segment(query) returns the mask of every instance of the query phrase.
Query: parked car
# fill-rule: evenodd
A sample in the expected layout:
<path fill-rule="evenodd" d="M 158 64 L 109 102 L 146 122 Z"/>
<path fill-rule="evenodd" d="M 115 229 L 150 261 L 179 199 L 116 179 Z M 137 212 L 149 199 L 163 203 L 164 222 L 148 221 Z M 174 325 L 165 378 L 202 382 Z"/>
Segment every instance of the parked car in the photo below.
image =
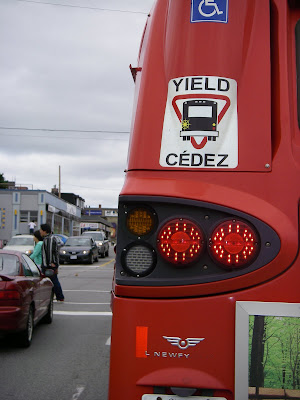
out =
<path fill-rule="evenodd" d="M 64 246 L 60 247 L 59 254 L 60 263 L 63 264 L 66 262 L 86 262 L 91 264 L 95 261 L 98 261 L 98 249 L 96 244 L 93 238 L 90 237 L 74 236 L 69 237 Z"/>
<path fill-rule="evenodd" d="M 33 235 L 27 235 L 23 234 L 25 235 L 16 235 L 11 238 L 5 247 L 6 251 L 10 250 L 14 250 L 22 252 L 28 255 L 32 254 L 34 247 L 35 243 L 33 237 Z"/>
<path fill-rule="evenodd" d="M 63 235 L 57 234 L 52 235 L 55 237 L 59 248 L 65 245 L 66 242 L 68 237 L 65 236 L 64 238 Z"/>
<path fill-rule="evenodd" d="M 84 231 L 81 236 L 92 237 L 95 241 L 97 245 L 99 255 L 104 258 L 104 257 L 109 255 L 109 242 L 107 238 L 106 240 L 105 233 L 101 231 Z"/>
<path fill-rule="evenodd" d="M 0 251 L 0 332 L 8 334 L 14 333 L 19 344 L 27 348 L 31 344 L 34 326 L 42 320 L 49 324 L 52 322 L 53 314 L 53 285 L 51 281 L 47 276 L 53 275 L 53 271 L 47 271 L 45 276 L 31 259 L 26 254 L 16 251 L 4 249 Z"/>
<path fill-rule="evenodd" d="M 59 242 L 63 242 L 61 243 L 65 244 L 68 238 L 68 236 L 61 234 L 55 234 L 53 235 L 61 241 Z"/>

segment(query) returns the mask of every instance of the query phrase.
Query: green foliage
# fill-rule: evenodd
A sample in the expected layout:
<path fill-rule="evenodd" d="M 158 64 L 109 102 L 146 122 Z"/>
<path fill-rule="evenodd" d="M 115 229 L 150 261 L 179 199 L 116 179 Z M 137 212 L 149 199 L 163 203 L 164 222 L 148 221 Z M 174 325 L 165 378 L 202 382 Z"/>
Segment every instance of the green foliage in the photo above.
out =
<path fill-rule="evenodd" d="M 4 184 L 7 182 L 9 181 L 5 180 L 4 175 L 3 173 L 0 173 L 0 189 L 4 189 L 7 188 L 7 185 Z"/>
<path fill-rule="evenodd" d="M 300 390 L 300 318 L 292 317 L 287 317 L 265 316 L 264 336 L 260 339 L 264 341 L 264 356 L 263 360 L 264 370 L 264 387 L 269 388 L 295 389 Z M 253 329 L 255 316 L 250 316 L 249 321 L 249 360 L 251 360 Z"/>

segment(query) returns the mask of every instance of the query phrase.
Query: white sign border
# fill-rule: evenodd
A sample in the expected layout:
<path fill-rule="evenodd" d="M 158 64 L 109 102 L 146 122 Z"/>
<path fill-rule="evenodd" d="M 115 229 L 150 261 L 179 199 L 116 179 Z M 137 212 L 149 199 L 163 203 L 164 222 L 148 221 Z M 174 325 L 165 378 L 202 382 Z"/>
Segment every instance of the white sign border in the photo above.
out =
<path fill-rule="evenodd" d="M 205 75 L 192 75 L 188 76 L 175 77 L 169 80 L 168 85 L 168 91 L 161 139 L 160 150 L 159 163 L 161 167 L 171 169 L 183 169 L 201 170 L 210 169 L 217 170 L 219 169 L 231 171 L 239 167 L 239 136 L 238 129 L 237 82 L 235 79 L 221 76 Z M 200 165 L 185 164 L 179 162 L 181 155 L 185 158 L 191 156 L 193 151 L 189 142 L 181 142 L 179 137 L 176 136 L 169 140 L 177 129 L 174 129 L 174 124 L 178 124 L 175 110 L 172 105 L 175 98 L 190 94 L 191 99 L 202 99 L 211 98 L 221 102 L 220 97 L 227 97 L 230 101 L 230 105 L 224 116 L 223 114 L 222 124 L 226 126 L 224 133 L 227 133 L 226 137 L 220 142 L 214 145 L 215 142 L 206 142 L 206 146 L 199 154 L 199 149 L 196 149 L 194 154 L 206 159 L 205 153 L 207 152 L 207 156 L 214 156 L 214 166 L 202 161 Z M 220 81 L 227 81 L 230 85 L 230 89 L 225 91 L 215 88 Z M 222 165 L 221 160 L 223 155 L 230 156 L 230 165 Z M 176 156 L 175 163 L 169 164 L 166 160 L 173 154 Z M 200 87 L 192 89 L 187 88 L 195 81 Z M 209 82 L 214 82 L 215 87 L 209 87 Z M 183 148 L 186 143 L 187 149 Z M 216 149 L 211 149 L 212 145 Z"/>

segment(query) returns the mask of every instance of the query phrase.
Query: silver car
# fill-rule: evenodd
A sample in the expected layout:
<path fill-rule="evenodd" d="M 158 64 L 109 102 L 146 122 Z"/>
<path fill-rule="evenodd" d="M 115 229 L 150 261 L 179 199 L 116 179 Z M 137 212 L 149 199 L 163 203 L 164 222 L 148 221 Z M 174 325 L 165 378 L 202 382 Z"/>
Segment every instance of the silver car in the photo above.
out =
<path fill-rule="evenodd" d="M 5 247 L 5 250 L 16 250 L 26 254 L 30 256 L 33 252 L 35 243 L 33 237 L 33 235 L 14 235 L 9 241 Z"/>
<path fill-rule="evenodd" d="M 105 258 L 103 257 L 109 256 L 109 242 L 107 238 L 106 240 L 105 233 L 101 231 L 87 231 L 82 233 L 82 236 L 85 236 L 92 237 L 96 243 L 98 248 L 98 253 L 101 257 Z"/>

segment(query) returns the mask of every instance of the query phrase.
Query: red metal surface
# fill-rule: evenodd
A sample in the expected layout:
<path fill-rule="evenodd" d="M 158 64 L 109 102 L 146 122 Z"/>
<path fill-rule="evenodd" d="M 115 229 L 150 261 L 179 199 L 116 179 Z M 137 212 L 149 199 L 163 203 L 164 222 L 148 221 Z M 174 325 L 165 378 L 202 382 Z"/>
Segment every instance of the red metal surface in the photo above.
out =
<path fill-rule="evenodd" d="M 226 390 L 234 394 L 235 317 L 235 301 L 262 301 L 299 302 L 299 294 L 297 280 L 300 262 L 298 257 L 298 272 L 296 267 L 292 270 L 267 284 L 249 290 L 210 297 L 178 299 L 143 299 L 141 287 L 141 299 L 133 299 L 118 297 L 114 298 L 111 351 L 111 372 L 110 399 L 117 399 L 123 387 L 129 399 L 141 399 L 141 393 L 152 393 L 153 386 L 176 386 L 204 388 L 210 388 L 216 390 Z M 182 338 L 193 337 L 202 337 L 206 339 L 194 347 L 181 351 L 176 347 L 171 345 L 162 336 L 178 336 Z M 136 354 L 136 327 L 148 327 L 147 357 L 142 357 Z M 295 281 L 288 291 L 281 290 Z M 166 288 L 160 288 L 162 292 Z"/>
<path fill-rule="evenodd" d="M 271 123 L 270 119 L 271 107 L 270 58 L 270 33 L 269 0 L 256 1 L 246 0 L 242 2 L 232 0 L 229 9 L 229 24 L 203 23 L 190 24 L 190 2 L 178 1 L 176 5 L 166 0 L 158 1 L 148 21 L 139 63 L 142 70 L 136 74 L 136 81 L 139 91 L 133 123 L 128 168 L 129 170 L 144 169 L 163 169 L 159 164 L 159 158 L 162 128 L 166 103 L 168 82 L 176 77 L 195 76 L 215 76 L 235 79 L 238 84 L 239 130 L 243 130 L 243 137 L 239 139 L 239 165 L 237 170 L 252 171 L 267 171 L 264 164 L 271 163 Z M 151 152 L 152 156 L 144 158 L 144 154 Z M 250 119 L 249 115 L 256 115 Z"/>
<path fill-rule="evenodd" d="M 224 281 L 185 286 L 154 287 L 117 285 L 113 283 L 113 312 L 109 400 L 127 399 L 140 400 L 144 393 L 153 393 L 153 387 L 194 387 L 214 390 L 214 396 L 222 395 L 229 400 L 234 400 L 235 346 L 235 305 L 237 301 L 250 301 L 300 303 L 299 281 L 300 277 L 299 241 L 300 155 L 300 133 L 297 121 L 297 98 L 294 27 L 300 16 L 300 9 L 286 0 L 230 0 L 228 24 L 208 23 L 190 23 L 190 2 L 183 0 L 158 0 L 147 24 L 140 53 L 139 68 L 136 77 L 136 99 L 129 154 L 128 170 L 121 195 L 165 196 L 196 200 L 225 206 L 251 215 L 263 221 L 275 230 L 280 237 L 281 247 L 278 256 L 267 265 L 251 273 Z M 233 78 L 237 83 L 238 137 L 238 167 L 231 169 L 166 168 L 160 165 L 159 160 L 169 81 L 175 77 L 211 76 Z M 202 337 L 206 340 L 188 349 L 189 356 L 179 355 L 181 351 L 162 336 Z M 144 340 L 139 343 L 140 334 Z"/>

